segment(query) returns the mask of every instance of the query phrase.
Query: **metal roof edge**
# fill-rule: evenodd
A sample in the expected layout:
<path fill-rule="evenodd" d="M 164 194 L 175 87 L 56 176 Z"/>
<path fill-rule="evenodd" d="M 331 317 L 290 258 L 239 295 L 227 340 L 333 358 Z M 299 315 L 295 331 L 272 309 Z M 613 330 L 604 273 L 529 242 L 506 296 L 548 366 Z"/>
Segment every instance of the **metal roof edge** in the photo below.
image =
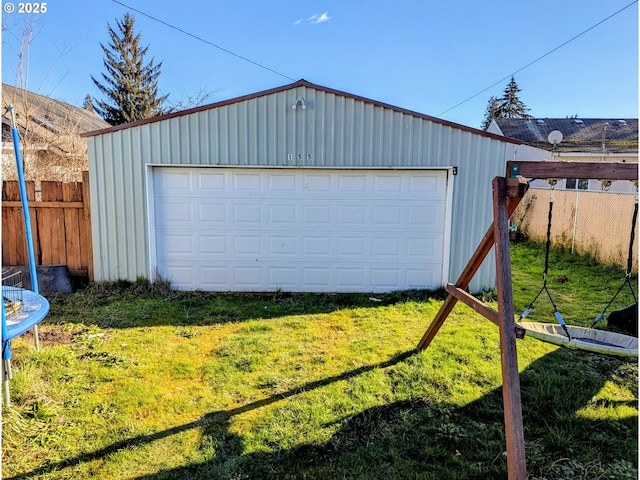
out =
<path fill-rule="evenodd" d="M 90 137 L 118 131 L 143 125 L 183 116 L 225 106 L 243 101 L 249 100 L 263 96 L 276 93 L 301 86 L 306 82 L 304 80 L 300 80 L 293 83 L 233 98 L 200 106 L 177 112 L 173 112 L 166 114 L 132 122 L 117 125 L 103 129 L 82 133 L 81 137 Z"/>
<path fill-rule="evenodd" d="M 311 83 L 303 78 L 293 83 L 209 104 L 181 111 L 114 126 L 103 129 L 82 133 L 80 137 L 91 137 L 114 132 L 183 116 L 229 105 L 301 87 L 305 87 L 331 94 L 348 98 L 375 106 L 436 123 L 448 127 L 505 142 L 519 145 L 524 143 L 517 139 L 491 133 L 471 127 L 459 124 L 421 113 L 382 102 L 357 95 Z"/>
<path fill-rule="evenodd" d="M 419 118 L 460 130 L 509 143 L 518 144 L 518 145 L 523 143 L 519 140 L 491 133 L 471 127 L 459 124 L 428 115 L 375 100 L 334 89 L 317 85 L 304 80 L 300 80 L 304 86 L 329 93 L 349 98 L 376 106 Z"/>

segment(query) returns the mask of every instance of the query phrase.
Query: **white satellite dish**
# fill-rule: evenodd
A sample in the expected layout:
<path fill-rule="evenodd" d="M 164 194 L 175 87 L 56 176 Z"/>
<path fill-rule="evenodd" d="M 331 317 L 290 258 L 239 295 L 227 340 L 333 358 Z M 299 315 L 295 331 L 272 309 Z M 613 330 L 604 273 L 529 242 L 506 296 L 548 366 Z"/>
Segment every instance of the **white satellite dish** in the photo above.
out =
<path fill-rule="evenodd" d="M 555 130 L 551 132 L 550 132 L 548 136 L 548 140 L 554 147 L 558 145 L 563 139 L 563 135 L 560 130 Z"/>

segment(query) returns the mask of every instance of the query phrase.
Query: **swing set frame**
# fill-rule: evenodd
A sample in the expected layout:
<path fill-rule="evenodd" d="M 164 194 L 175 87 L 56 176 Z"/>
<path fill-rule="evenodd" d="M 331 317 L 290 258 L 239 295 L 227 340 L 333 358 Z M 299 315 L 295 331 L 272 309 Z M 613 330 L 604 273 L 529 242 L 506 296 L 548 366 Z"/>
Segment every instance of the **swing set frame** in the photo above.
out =
<path fill-rule="evenodd" d="M 493 221 L 455 284 L 447 283 L 446 288 L 448 295 L 418 344 L 418 350 L 426 350 L 457 302 L 461 301 L 498 326 L 500 341 L 508 480 L 527 480 L 523 427 L 520 382 L 517 358 L 516 338 L 524 338 L 525 330 L 515 324 L 510 256 L 509 219 L 530 187 L 526 179 L 557 179 L 564 178 L 638 181 L 638 163 L 608 163 L 508 161 L 505 176 L 497 176 L 492 180 L 493 198 Z M 479 299 L 465 291 L 486 257 L 495 246 L 496 279 L 498 310 L 494 310 Z"/>

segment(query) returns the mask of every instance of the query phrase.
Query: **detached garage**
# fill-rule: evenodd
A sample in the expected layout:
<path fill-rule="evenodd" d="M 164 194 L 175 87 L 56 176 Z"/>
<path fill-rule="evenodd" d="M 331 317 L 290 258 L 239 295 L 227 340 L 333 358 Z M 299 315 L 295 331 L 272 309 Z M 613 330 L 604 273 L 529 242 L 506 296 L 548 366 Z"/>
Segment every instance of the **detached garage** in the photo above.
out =
<path fill-rule="evenodd" d="M 174 288 L 187 290 L 236 291 L 382 292 L 419 288 L 438 288 L 459 273 L 491 221 L 490 179 L 504 171 L 506 161 L 515 158 L 518 142 L 300 80 L 290 85 L 178 113 L 88 133 L 95 280 L 149 278 L 170 280 Z M 477 275 L 476 289 L 494 285 L 492 267 Z"/>

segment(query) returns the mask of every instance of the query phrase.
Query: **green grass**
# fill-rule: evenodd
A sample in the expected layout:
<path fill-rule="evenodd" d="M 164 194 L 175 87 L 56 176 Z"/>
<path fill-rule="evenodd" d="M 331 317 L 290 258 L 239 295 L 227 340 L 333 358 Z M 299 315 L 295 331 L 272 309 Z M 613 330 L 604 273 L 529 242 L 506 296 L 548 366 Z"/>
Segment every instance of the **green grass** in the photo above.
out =
<path fill-rule="evenodd" d="M 494 325 L 459 304 L 427 350 L 418 354 L 413 349 L 442 303 L 442 292 L 407 292 L 374 295 L 323 295 L 274 293 L 256 294 L 220 294 L 173 292 L 164 285 L 151 285 L 142 281 L 92 285 L 85 291 L 51 298 L 51 314 L 40 327 L 44 348 L 37 353 L 28 337 L 14 340 L 13 407 L 3 411 L 3 479 L 37 479 L 483 479 L 506 478 L 498 330 Z M 528 472 L 531 479 L 615 479 L 638 478 L 637 404 L 638 362 L 559 348 L 527 337 L 518 342 Z M 623 272 L 554 251 L 548 286 L 568 322 L 588 326 L 625 277 Z M 537 244 L 515 244 L 512 249 L 516 310 L 525 308 L 541 286 L 543 248 Z M 552 310 L 542 297 L 530 316 L 532 320 L 553 321 Z"/>
<path fill-rule="evenodd" d="M 571 325 L 590 327 L 597 316 L 613 297 L 625 280 L 625 273 L 619 267 L 599 264 L 593 259 L 569 254 L 562 250 L 551 250 L 549 258 L 549 268 L 547 276 L 547 286 L 552 298 L 566 322 Z M 544 250 L 543 245 L 535 243 L 512 244 L 514 301 L 516 305 L 516 311 L 520 312 L 526 308 L 540 290 L 543 284 L 542 274 L 544 270 Z M 548 297 L 542 292 L 527 320 L 555 322 L 553 315 L 554 309 Z M 625 286 L 606 313 L 633 304 L 633 298 L 629 287 Z M 637 275 L 632 282 L 637 296 Z"/>

